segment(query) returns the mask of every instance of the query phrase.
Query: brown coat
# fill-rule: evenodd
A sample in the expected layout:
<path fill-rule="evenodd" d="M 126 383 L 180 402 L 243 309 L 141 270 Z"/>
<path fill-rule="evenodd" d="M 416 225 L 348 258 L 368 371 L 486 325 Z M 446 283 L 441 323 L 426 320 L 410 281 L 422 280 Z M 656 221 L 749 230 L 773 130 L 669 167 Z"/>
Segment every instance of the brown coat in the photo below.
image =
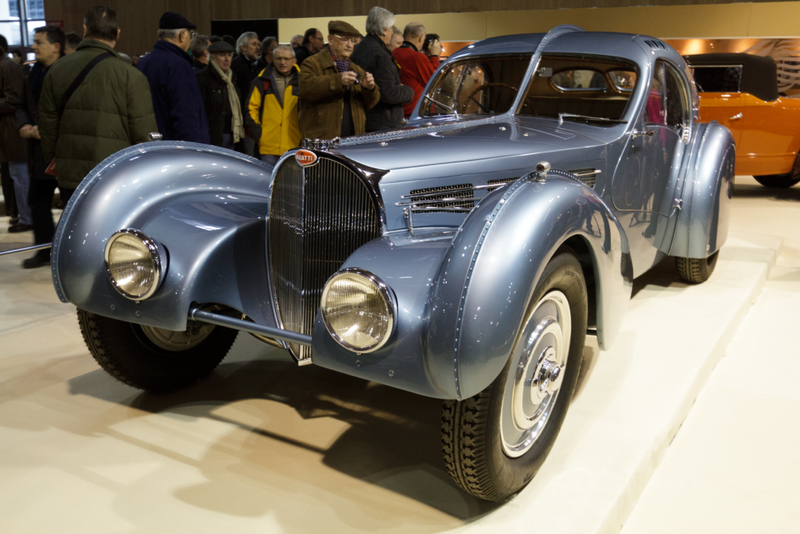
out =
<path fill-rule="evenodd" d="M 25 75 L 21 67 L 2 53 L 0 57 L 0 162 L 20 162 L 27 161 L 27 141 L 19 136 L 15 115 L 17 108 L 21 104 L 25 86 Z"/>
<path fill-rule="evenodd" d="M 343 104 L 343 88 L 341 78 L 328 47 L 318 53 L 307 58 L 300 67 L 299 82 L 300 99 L 299 104 L 299 122 L 303 138 L 331 139 L 341 135 Z M 380 101 L 380 94 L 377 85 L 371 90 L 367 90 L 361 84 L 351 86 L 351 113 L 356 134 L 365 133 L 366 110 L 375 106 Z M 366 72 L 351 61 L 350 70 L 356 72 L 361 80 L 365 79 Z"/>

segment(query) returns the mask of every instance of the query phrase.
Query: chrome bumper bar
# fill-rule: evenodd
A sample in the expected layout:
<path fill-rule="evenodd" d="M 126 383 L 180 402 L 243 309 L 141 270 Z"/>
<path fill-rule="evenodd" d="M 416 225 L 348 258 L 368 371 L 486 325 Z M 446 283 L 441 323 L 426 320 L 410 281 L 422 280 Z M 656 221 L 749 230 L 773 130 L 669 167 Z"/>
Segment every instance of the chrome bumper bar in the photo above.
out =
<path fill-rule="evenodd" d="M 52 244 L 48 243 L 46 244 L 36 245 L 20 248 L 3 251 L 0 251 L 0 256 L 9 255 L 25 252 L 41 250 L 51 248 Z"/>
<path fill-rule="evenodd" d="M 222 326 L 288 342 L 311 346 L 312 342 L 311 336 L 277 328 L 260 325 L 255 323 L 218 314 L 207 312 L 194 307 L 189 310 L 189 318 L 196 321 Z"/>

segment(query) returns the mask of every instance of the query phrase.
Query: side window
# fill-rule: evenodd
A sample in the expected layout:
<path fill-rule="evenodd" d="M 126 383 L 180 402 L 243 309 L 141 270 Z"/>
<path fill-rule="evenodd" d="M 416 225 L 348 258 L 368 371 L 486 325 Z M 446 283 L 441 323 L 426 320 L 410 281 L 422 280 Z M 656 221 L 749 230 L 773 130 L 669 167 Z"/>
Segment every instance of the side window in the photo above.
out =
<path fill-rule="evenodd" d="M 664 79 L 664 70 L 663 63 L 659 61 L 656 64 L 650 86 L 646 107 L 646 122 L 652 124 L 666 125 L 666 107 L 663 77 Z"/>
<path fill-rule="evenodd" d="M 660 59 L 656 64 L 646 106 L 646 123 L 662 125 L 678 129 L 684 127 L 690 122 L 691 111 L 690 99 L 685 86 L 677 70 Z"/>
<path fill-rule="evenodd" d="M 668 126 L 677 128 L 681 128 L 689 123 L 691 114 L 690 110 L 691 106 L 685 85 L 678 71 L 670 65 L 665 65 L 666 94 L 667 106 L 666 121 Z"/>

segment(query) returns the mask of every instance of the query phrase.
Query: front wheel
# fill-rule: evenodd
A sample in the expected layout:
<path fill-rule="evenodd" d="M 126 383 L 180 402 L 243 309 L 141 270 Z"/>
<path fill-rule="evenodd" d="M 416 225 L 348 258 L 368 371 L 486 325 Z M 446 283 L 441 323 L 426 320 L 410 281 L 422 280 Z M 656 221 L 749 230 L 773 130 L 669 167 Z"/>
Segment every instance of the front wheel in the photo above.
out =
<path fill-rule="evenodd" d="M 716 267 L 719 251 L 706 258 L 699 259 L 697 258 L 688 258 L 676 257 L 676 266 L 680 279 L 686 283 L 695 284 L 701 283 L 708 280 Z"/>
<path fill-rule="evenodd" d="M 101 316 L 78 309 L 78 319 L 85 342 L 95 360 L 111 375 L 124 383 L 137 388 L 153 392 L 168 392 L 190 385 L 204 378 L 213 371 L 229 351 L 238 333 L 234 330 L 190 321 L 186 331 L 176 332 L 160 328 L 129 323 Z"/>
<path fill-rule="evenodd" d="M 570 250 L 562 248 L 548 264 L 537 287 L 514 343 L 511 355 L 504 369 L 491 385 L 474 397 L 461 401 L 446 401 L 443 406 L 442 425 L 442 440 L 445 463 L 449 473 L 459 487 L 478 498 L 493 501 L 502 501 L 527 485 L 539 469 L 552 448 L 565 417 L 576 385 L 582 361 L 586 331 L 588 303 L 586 285 L 579 262 Z"/>
<path fill-rule="evenodd" d="M 757 176 L 753 176 L 756 181 L 762 185 L 769 188 L 788 188 L 800 182 L 800 175 L 789 173 L 785 174 L 765 175 Z"/>

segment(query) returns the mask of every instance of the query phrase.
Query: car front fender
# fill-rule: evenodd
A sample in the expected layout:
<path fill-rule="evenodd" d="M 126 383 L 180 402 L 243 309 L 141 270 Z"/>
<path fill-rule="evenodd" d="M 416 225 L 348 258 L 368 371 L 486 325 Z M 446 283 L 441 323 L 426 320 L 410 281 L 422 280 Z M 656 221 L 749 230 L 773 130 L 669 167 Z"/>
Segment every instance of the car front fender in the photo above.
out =
<path fill-rule="evenodd" d="M 263 324 L 274 325 L 275 321 L 269 293 L 266 263 L 266 222 L 269 206 L 270 169 L 254 159 L 211 146 L 177 142 L 158 142 L 138 145 L 117 153 L 103 161 L 84 179 L 65 208 L 53 244 L 53 281 L 60 299 L 97 314 L 121 320 L 176 330 L 184 330 L 191 303 L 217 303 L 233 307 Z M 114 289 L 105 270 L 104 252 L 107 241 L 116 231 L 128 228 L 136 228 L 164 246 L 167 257 L 162 285 L 153 296 L 138 303 L 124 297 Z"/>
<path fill-rule="evenodd" d="M 487 387 L 501 371 L 507 361 L 524 315 L 536 285 L 548 261 L 563 244 L 572 245 L 594 279 L 598 342 L 602 348 L 609 348 L 619 329 L 631 293 L 632 273 L 627 239 L 615 216 L 592 189 L 573 179 L 552 173 L 545 181 L 535 173 L 522 178 L 512 185 L 487 197 L 468 217 L 453 240 L 443 260 L 441 268 L 432 285 L 428 312 L 429 320 L 425 342 L 429 361 L 439 367 L 437 374 L 450 372 L 456 398 L 469 398 Z"/>

